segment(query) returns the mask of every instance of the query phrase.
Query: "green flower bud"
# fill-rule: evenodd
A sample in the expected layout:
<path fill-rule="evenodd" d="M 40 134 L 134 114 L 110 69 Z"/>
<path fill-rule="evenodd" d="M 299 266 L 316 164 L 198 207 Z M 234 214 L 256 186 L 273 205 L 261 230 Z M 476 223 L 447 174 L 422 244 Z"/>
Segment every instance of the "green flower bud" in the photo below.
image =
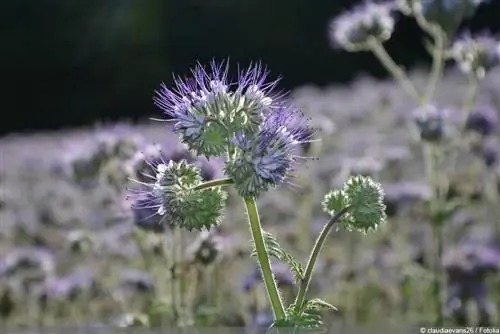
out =
<path fill-rule="evenodd" d="M 380 224 L 385 222 L 386 218 L 384 199 L 384 192 L 380 184 L 373 181 L 370 177 L 360 176 L 351 176 L 342 188 L 348 200 L 349 212 L 349 219 L 345 219 L 343 222 L 348 230 L 357 230 L 366 233 L 371 229 L 375 230 Z"/>

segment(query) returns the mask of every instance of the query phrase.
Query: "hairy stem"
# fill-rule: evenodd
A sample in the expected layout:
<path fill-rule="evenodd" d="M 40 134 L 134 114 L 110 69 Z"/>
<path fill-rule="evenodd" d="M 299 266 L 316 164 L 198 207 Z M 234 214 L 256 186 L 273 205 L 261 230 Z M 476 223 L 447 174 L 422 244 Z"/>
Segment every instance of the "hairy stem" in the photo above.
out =
<path fill-rule="evenodd" d="M 255 199 L 251 197 L 245 197 L 244 199 L 253 239 L 255 246 L 259 263 L 261 268 L 263 278 L 268 295 L 269 300 L 273 310 L 275 320 L 285 319 L 286 317 L 285 311 L 276 282 L 273 275 L 269 257 L 264 241 L 260 219 Z"/>
<path fill-rule="evenodd" d="M 405 92 L 413 99 L 417 101 L 421 101 L 420 95 L 406 74 L 406 73 L 392 58 L 388 53 L 383 45 L 379 41 L 375 40 L 371 40 L 370 44 L 370 48 L 373 53 L 378 59 L 384 67 L 399 83 Z"/>
<path fill-rule="evenodd" d="M 213 180 L 205 182 L 204 182 L 192 188 L 192 190 L 200 190 L 217 187 L 219 186 L 230 185 L 234 183 L 232 179 L 230 178 L 222 178 L 220 179 Z"/>
<path fill-rule="evenodd" d="M 297 296 L 295 300 L 295 305 L 297 309 L 301 309 L 305 301 L 306 294 L 309 287 L 315 265 L 319 254 L 333 226 L 341 220 L 344 215 L 350 209 L 347 207 L 342 210 L 338 212 L 335 216 L 331 218 L 320 233 L 316 241 L 307 263 L 304 275 L 304 277 L 301 281 L 299 289 Z"/>
<path fill-rule="evenodd" d="M 269 257 L 262 233 L 262 228 L 260 224 L 260 220 L 259 213 L 257 209 L 257 205 L 253 197 L 245 197 L 244 199 L 251 231 L 254 244 L 257 251 L 257 256 L 264 281 L 271 306 L 273 310 L 275 320 L 285 319 L 286 316 L 284 307 L 278 289 L 271 267 L 271 263 Z"/>

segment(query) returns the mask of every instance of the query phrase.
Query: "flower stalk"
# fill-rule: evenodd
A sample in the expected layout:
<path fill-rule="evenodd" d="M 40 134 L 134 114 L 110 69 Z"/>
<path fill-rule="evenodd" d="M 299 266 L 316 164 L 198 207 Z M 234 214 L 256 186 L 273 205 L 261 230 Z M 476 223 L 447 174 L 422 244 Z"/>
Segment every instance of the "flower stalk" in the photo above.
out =
<path fill-rule="evenodd" d="M 329 220 L 320 233 L 314 245 L 307 263 L 303 279 L 301 280 L 299 290 L 294 303 L 297 308 L 301 310 L 304 305 L 305 299 L 312 277 L 313 271 L 319 255 L 331 230 L 343 217 L 348 211 L 350 207 L 345 207 Z"/>
<path fill-rule="evenodd" d="M 253 240 L 257 252 L 257 256 L 262 273 L 263 278 L 273 312 L 275 321 L 276 320 L 286 319 L 286 315 L 282 300 L 275 280 L 273 276 L 269 255 L 264 242 L 262 229 L 259 215 L 255 199 L 247 196 L 244 200 Z"/>

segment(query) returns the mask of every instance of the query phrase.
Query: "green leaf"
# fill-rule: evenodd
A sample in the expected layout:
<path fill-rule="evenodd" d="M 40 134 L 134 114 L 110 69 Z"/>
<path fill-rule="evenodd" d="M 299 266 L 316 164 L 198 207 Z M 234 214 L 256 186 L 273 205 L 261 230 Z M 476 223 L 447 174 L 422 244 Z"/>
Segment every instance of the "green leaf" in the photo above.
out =
<path fill-rule="evenodd" d="M 315 299 L 308 300 L 305 304 L 304 311 L 307 312 L 319 312 L 327 310 L 333 311 L 337 311 L 337 308 L 331 304 L 323 300 L 318 298 L 313 298 Z"/>
<path fill-rule="evenodd" d="M 284 250 L 280 245 L 275 236 L 270 233 L 263 231 L 263 237 L 266 248 L 269 256 L 276 258 L 277 260 L 285 262 L 289 267 L 294 276 L 296 282 L 300 282 L 304 277 L 304 270 L 301 264 L 293 258 L 293 256 Z M 252 241 L 252 250 L 250 254 L 252 256 L 257 256 L 257 252 L 255 246 Z"/>

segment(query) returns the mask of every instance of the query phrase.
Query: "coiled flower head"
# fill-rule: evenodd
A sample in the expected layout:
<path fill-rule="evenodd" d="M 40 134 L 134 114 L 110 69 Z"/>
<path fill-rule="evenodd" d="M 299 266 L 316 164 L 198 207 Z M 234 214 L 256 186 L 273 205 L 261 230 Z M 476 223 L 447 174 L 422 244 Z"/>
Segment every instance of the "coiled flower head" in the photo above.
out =
<path fill-rule="evenodd" d="M 198 64 L 192 72 L 192 77 L 184 80 L 179 78 L 175 80 L 175 89 L 169 89 L 163 84 L 154 97 L 155 104 L 161 108 L 174 123 L 174 131 L 180 135 L 181 141 L 185 144 L 199 156 L 213 157 L 225 154 L 230 140 L 237 131 L 255 131 L 260 123 L 262 116 L 274 109 L 281 99 L 282 95 L 272 92 L 277 81 L 266 82 L 268 73 L 260 64 L 250 66 L 249 69 L 239 72 L 236 83 L 232 83 L 228 77 L 228 66 L 221 63 L 211 62 L 210 71 Z"/>
<path fill-rule="evenodd" d="M 354 52 L 368 49 L 370 40 L 373 39 L 383 43 L 390 38 L 394 30 L 395 21 L 392 15 L 393 6 L 389 3 L 378 3 L 368 2 L 355 8 L 351 11 L 345 13 L 337 17 L 330 23 L 329 32 L 332 43 L 339 46 L 348 51 Z"/>
<path fill-rule="evenodd" d="M 471 74 L 480 79 L 484 78 L 487 72 L 496 66 L 500 64 L 500 42 L 487 35 L 473 37 L 469 34 L 466 34 L 454 42 L 450 51 L 451 55 L 457 63 L 461 71 L 467 74 Z"/>
<path fill-rule="evenodd" d="M 136 181 L 144 187 L 132 193 L 136 196 L 133 207 L 137 209 L 137 205 L 141 205 L 141 208 L 153 209 L 156 210 L 156 214 L 160 216 L 159 223 L 167 222 L 177 227 L 184 228 L 188 230 L 197 230 L 208 229 L 219 224 L 223 216 L 223 211 L 227 194 L 219 188 L 214 188 L 199 190 L 192 189 L 201 183 L 201 179 L 200 172 L 197 167 L 189 164 L 184 159 L 179 162 L 170 161 L 166 164 L 161 163 L 157 164 L 155 168 L 156 174 L 152 183 L 147 183 Z"/>
<path fill-rule="evenodd" d="M 340 221 L 340 225 L 349 231 L 356 230 L 366 233 L 371 229 L 375 230 L 378 226 L 386 221 L 386 207 L 384 203 L 384 192 L 380 184 L 373 181 L 370 177 L 361 176 L 351 176 L 344 184 L 342 190 L 334 190 L 326 194 L 322 204 L 325 212 L 332 216 L 346 209 L 348 209 Z"/>
<path fill-rule="evenodd" d="M 315 132 L 307 126 L 309 119 L 304 116 L 302 112 L 295 108 L 282 105 L 281 107 L 266 115 L 261 124 L 258 131 L 253 135 L 242 131 L 237 133 L 231 142 L 235 149 L 232 155 L 225 165 L 225 174 L 233 179 L 235 187 L 240 195 L 244 197 L 250 196 L 257 197 L 271 187 L 276 187 L 284 183 L 291 174 L 294 164 L 301 158 L 308 159 L 295 154 L 296 149 L 300 149 L 300 145 L 311 140 L 311 135 Z"/>
<path fill-rule="evenodd" d="M 408 14 L 411 12 L 413 15 L 422 17 L 427 22 L 438 25 L 441 29 L 449 35 L 453 34 L 464 20 L 469 19 L 473 16 L 477 8 L 484 0 L 404 0 L 398 2 L 400 8 L 403 13 Z"/>

